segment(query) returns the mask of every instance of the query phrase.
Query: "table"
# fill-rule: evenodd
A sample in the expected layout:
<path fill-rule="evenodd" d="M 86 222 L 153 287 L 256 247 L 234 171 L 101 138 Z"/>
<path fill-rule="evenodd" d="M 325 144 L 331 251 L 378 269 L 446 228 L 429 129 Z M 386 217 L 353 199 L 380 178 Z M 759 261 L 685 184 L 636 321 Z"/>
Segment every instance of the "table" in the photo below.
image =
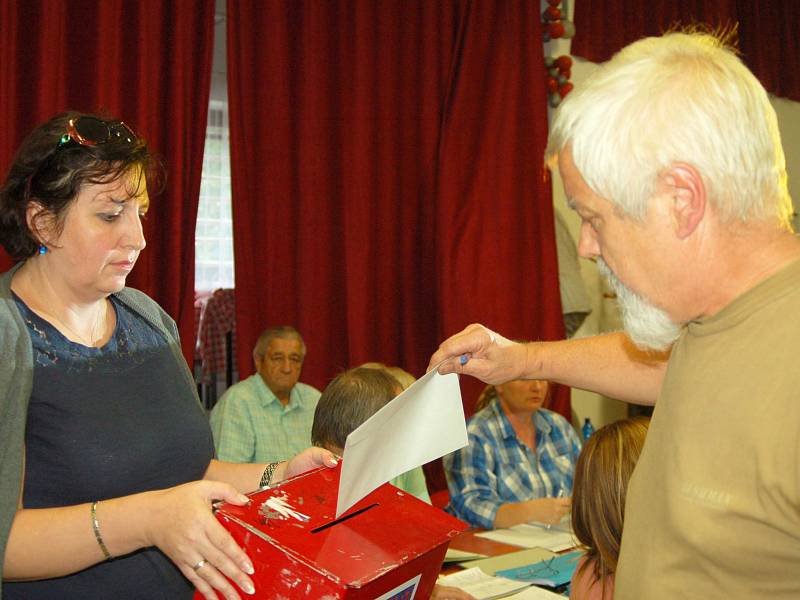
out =
<path fill-rule="evenodd" d="M 495 541 L 487 538 L 479 537 L 476 534 L 483 532 L 487 530 L 473 528 L 463 532 L 456 537 L 450 542 L 449 547 L 455 549 L 470 552 L 484 554 L 488 556 L 495 556 L 517 551 L 521 549 L 520 547 Z"/>
<path fill-rule="evenodd" d="M 572 552 L 576 548 L 571 548 L 557 553 L 541 548 L 535 548 L 527 549 L 514 545 L 499 542 L 477 535 L 486 530 L 480 529 L 469 529 L 456 536 L 448 546 L 453 549 L 473 553 L 482 554 L 492 558 L 512 553 L 540 553 L 552 556 Z M 462 567 L 457 563 L 449 563 L 442 566 L 441 575 L 448 575 L 460 571 Z M 531 559 L 538 562 L 547 556 L 537 557 Z M 532 557 L 525 556 L 526 563 Z M 520 556 L 511 560 L 520 560 Z M 492 569 L 499 567 L 492 565 Z"/>

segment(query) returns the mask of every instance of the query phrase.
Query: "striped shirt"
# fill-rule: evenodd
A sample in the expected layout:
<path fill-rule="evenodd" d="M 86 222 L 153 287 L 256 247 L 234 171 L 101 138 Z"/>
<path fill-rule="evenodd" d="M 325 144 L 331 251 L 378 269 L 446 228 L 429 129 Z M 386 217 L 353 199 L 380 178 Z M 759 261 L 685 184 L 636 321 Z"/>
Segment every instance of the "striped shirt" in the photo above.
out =
<path fill-rule="evenodd" d="M 519 440 L 496 398 L 484 409 L 475 414 L 470 420 L 467 427 L 469 442 L 464 448 L 444 457 L 444 465 L 451 500 L 447 510 L 474 527 L 492 529 L 498 509 L 503 505 L 544 497 L 555 497 L 561 492 L 566 496 L 571 496 L 575 464 L 581 449 L 580 439 L 571 424 L 561 415 L 545 409 L 539 409 L 533 416 L 536 433 L 536 450 L 533 451 Z"/>
<path fill-rule="evenodd" d="M 293 388 L 287 405 L 283 406 L 257 373 L 228 389 L 212 410 L 210 420 L 218 458 L 224 461 L 244 463 L 249 462 L 272 462 L 288 459 L 311 445 L 310 434 L 316 406 L 321 393 L 316 388 L 299 382 Z"/>

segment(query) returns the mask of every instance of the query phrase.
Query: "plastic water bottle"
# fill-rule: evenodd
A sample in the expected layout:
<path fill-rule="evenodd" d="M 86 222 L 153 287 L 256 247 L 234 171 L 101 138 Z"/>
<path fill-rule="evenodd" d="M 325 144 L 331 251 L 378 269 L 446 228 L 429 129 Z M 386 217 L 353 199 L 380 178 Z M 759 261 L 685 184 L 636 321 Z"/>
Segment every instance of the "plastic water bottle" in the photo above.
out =
<path fill-rule="evenodd" d="M 590 419 L 591 418 L 586 417 L 584 423 L 582 427 L 582 432 L 584 441 L 588 440 L 590 436 L 594 433 L 595 429 Z"/>

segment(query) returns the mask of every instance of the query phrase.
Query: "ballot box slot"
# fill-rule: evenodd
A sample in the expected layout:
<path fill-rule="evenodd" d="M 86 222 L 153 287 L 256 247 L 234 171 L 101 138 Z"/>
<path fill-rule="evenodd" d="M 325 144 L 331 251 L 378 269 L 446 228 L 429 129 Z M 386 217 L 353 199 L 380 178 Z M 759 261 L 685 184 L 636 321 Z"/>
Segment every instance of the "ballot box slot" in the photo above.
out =
<path fill-rule="evenodd" d="M 362 514 L 378 506 L 378 503 L 374 503 L 365 507 L 322 525 L 311 530 L 311 533 L 317 533 L 324 530 L 344 522 L 352 518 Z"/>

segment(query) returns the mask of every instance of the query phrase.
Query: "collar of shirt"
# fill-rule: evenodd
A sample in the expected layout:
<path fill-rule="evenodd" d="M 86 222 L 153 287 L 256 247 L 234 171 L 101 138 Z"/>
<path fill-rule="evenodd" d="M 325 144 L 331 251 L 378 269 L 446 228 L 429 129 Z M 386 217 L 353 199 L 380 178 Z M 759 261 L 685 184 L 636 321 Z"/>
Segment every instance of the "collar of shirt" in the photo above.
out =
<path fill-rule="evenodd" d="M 543 411 L 547 409 L 539 409 L 532 415 L 536 434 L 537 451 L 541 446 L 542 440 L 550 434 L 552 426 L 549 419 Z M 514 438 L 518 437 L 508 418 L 497 399 L 494 399 L 491 405 L 491 408 L 497 416 L 502 426 L 502 434 L 504 439 Z"/>
<path fill-rule="evenodd" d="M 253 376 L 256 380 L 256 386 L 259 390 L 259 395 L 263 400 L 263 406 L 266 407 L 273 404 L 285 412 L 299 408 L 299 396 L 296 384 L 292 389 L 289 396 L 289 402 L 284 406 L 272 391 L 266 384 L 260 375 L 257 373 Z"/>

